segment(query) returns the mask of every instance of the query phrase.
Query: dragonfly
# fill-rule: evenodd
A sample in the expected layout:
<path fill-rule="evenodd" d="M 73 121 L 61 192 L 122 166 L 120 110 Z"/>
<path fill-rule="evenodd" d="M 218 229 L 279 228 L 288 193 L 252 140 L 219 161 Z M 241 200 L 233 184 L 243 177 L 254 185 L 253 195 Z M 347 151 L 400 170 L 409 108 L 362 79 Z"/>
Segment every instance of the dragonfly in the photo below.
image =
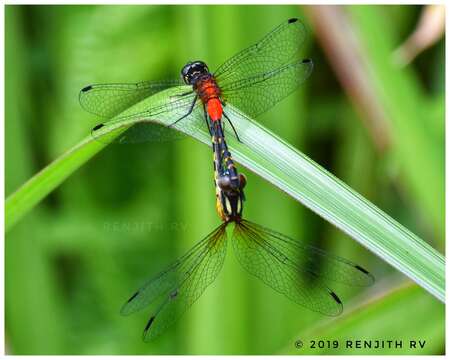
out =
<path fill-rule="evenodd" d="M 296 17 L 285 21 L 266 35 L 261 40 L 239 52 L 219 66 L 214 73 L 210 71 L 206 63 L 202 61 L 190 61 L 181 69 L 181 79 L 161 82 L 147 81 L 136 83 L 112 84 L 95 84 L 84 87 L 80 92 L 79 99 L 81 105 L 86 111 L 111 121 L 99 123 L 91 131 L 93 138 L 101 139 L 107 124 L 111 128 L 122 125 L 127 128 L 119 136 L 107 142 L 124 143 L 133 143 L 154 140 L 164 140 L 180 137 L 174 130 L 181 121 L 185 121 L 184 127 L 196 132 L 204 121 L 210 129 L 210 123 L 225 120 L 229 123 L 236 137 L 240 139 L 230 119 L 230 114 L 236 112 L 235 108 L 251 117 L 255 117 L 265 112 L 298 88 L 312 72 L 313 66 L 312 59 L 299 59 L 298 54 L 305 40 L 307 32 L 304 23 Z M 133 106 L 147 98 L 170 88 L 170 96 L 158 98 L 150 108 L 140 107 L 135 111 Z"/>
<path fill-rule="evenodd" d="M 227 250 L 228 237 L 227 226 L 234 225 L 231 240 L 235 255 L 244 269 L 292 301 L 313 311 L 330 316 L 336 316 L 343 312 L 343 304 L 337 294 L 329 286 L 330 281 L 351 286 L 370 286 L 374 281 L 374 277 L 363 267 L 351 261 L 331 254 L 319 248 L 300 242 L 280 233 L 247 220 L 243 219 L 244 188 L 247 183 L 245 175 L 238 173 L 225 140 L 221 122 L 215 121 L 210 124 L 213 145 L 214 177 L 216 192 L 216 209 L 222 223 L 166 269 L 152 278 L 130 297 L 121 310 L 121 315 L 128 315 L 143 309 L 152 303 L 157 303 L 144 329 L 143 336 L 144 341 L 151 341 L 179 319 L 217 277 L 223 266 Z M 233 186 L 232 177 L 237 173 L 239 186 Z"/>

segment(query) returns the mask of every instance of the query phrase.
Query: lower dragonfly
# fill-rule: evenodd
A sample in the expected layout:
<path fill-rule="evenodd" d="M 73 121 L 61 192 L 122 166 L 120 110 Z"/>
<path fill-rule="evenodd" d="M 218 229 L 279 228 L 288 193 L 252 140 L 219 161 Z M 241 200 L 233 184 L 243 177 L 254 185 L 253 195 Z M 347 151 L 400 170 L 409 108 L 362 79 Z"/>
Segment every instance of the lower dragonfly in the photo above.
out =
<path fill-rule="evenodd" d="M 158 336 L 177 320 L 201 295 L 210 284 L 215 280 L 223 265 L 227 247 L 227 226 L 234 224 L 232 242 L 235 254 L 244 269 L 292 301 L 313 311 L 330 316 L 338 316 L 343 310 L 343 305 L 337 294 L 328 286 L 328 282 L 335 282 L 353 286 L 370 286 L 374 281 L 374 277 L 362 267 L 346 259 L 332 255 L 319 248 L 293 240 L 287 236 L 242 218 L 246 177 L 238 173 L 224 138 L 221 122 L 209 121 L 212 137 L 214 161 L 214 174 L 216 194 L 216 208 L 222 223 L 184 255 L 163 271 L 154 277 L 130 297 L 121 310 L 121 315 L 128 315 L 144 308 L 159 299 L 160 303 L 153 312 L 145 327 L 143 335 L 144 341 L 149 341 Z"/>

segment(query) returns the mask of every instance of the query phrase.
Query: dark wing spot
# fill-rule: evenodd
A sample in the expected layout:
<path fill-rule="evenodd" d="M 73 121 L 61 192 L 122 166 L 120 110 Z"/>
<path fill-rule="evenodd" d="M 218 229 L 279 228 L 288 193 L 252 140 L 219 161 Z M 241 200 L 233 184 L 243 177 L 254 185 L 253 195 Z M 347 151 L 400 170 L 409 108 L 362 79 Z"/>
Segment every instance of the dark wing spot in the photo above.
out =
<path fill-rule="evenodd" d="M 95 131 L 103 127 L 105 125 L 103 124 L 100 124 L 96 125 L 93 129 L 93 131 Z"/>
<path fill-rule="evenodd" d="M 372 286 L 375 281 L 375 277 L 369 272 L 365 269 L 358 265 L 355 265 L 354 267 L 361 272 L 366 275 L 368 276 L 366 278 L 367 282 L 362 286 Z"/>
<path fill-rule="evenodd" d="M 310 63 L 313 61 L 310 59 L 304 59 L 303 58 L 302 63 L 308 64 L 306 63 Z"/>
<path fill-rule="evenodd" d="M 80 91 L 82 92 L 86 92 L 92 89 L 93 87 L 94 86 L 90 85 L 85 87 Z"/>
<path fill-rule="evenodd" d="M 358 265 L 355 265 L 355 268 L 362 272 L 366 274 L 369 274 L 369 272 L 363 268 Z"/>
<path fill-rule="evenodd" d="M 342 304 L 341 300 L 339 298 L 334 292 L 330 292 L 330 294 L 338 304 Z"/>
<path fill-rule="evenodd" d="M 155 320 L 155 316 L 152 316 L 149 320 L 144 330 L 144 337 L 145 335 L 148 331 L 150 327 L 154 321 Z"/>
<path fill-rule="evenodd" d="M 137 295 L 138 297 L 139 292 L 136 292 L 135 294 L 131 296 L 127 302 L 128 303 L 132 301 Z"/>
<path fill-rule="evenodd" d="M 292 18 L 288 20 L 288 23 L 294 23 L 298 21 L 298 18 Z"/>

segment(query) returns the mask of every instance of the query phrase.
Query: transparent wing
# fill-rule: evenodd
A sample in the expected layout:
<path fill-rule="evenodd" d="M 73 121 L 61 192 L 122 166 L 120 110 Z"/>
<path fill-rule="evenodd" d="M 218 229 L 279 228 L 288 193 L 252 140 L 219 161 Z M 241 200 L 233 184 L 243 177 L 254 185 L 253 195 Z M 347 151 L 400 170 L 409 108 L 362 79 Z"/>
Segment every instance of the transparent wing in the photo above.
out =
<path fill-rule="evenodd" d="M 269 33 L 257 43 L 241 51 L 220 66 L 216 71 L 214 75 L 222 88 L 226 88 L 230 84 L 245 78 L 251 78 L 258 75 L 270 72 L 298 59 L 298 51 L 302 46 L 306 37 L 306 29 L 303 23 L 298 19 L 294 18 L 284 22 Z"/>
<path fill-rule="evenodd" d="M 135 83 L 109 84 L 95 84 L 84 87 L 80 92 L 79 97 L 80 104 L 84 110 L 98 116 L 105 118 L 111 118 L 119 114 L 140 101 L 156 93 L 171 87 L 182 85 L 181 81 L 173 80 L 175 81 L 156 82 L 146 81 Z"/>
<path fill-rule="evenodd" d="M 307 32 L 303 23 L 298 19 L 294 18 L 286 21 L 273 30 L 257 43 L 242 51 L 220 66 L 214 75 L 222 91 L 223 100 L 234 105 L 248 115 L 254 117 L 266 111 L 294 91 L 310 74 L 313 68 L 313 63 L 310 59 L 299 60 L 298 52 L 304 42 Z"/>
<path fill-rule="evenodd" d="M 301 244 L 281 234 L 245 220 L 235 224 L 233 236 L 233 245 L 237 258 L 246 270 L 277 291 L 283 294 L 291 300 L 314 311 L 327 315 L 334 316 L 339 315 L 342 311 L 342 303 L 336 294 L 325 285 L 326 280 L 344 283 L 349 285 L 364 286 L 372 284 L 374 280 L 373 276 L 360 266 L 342 258 L 328 254 L 323 250 L 307 245 Z"/>
<path fill-rule="evenodd" d="M 214 281 L 221 269 L 226 255 L 226 223 L 224 223 L 197 244 L 186 254 L 164 271 L 151 280 L 134 294 L 121 309 L 121 315 L 128 315 L 143 308 L 158 298 L 163 297 L 162 303 L 150 318 L 145 328 L 143 336 L 145 341 L 149 341 L 162 333 L 165 329 L 171 325 L 197 300 L 208 286 Z"/>
<path fill-rule="evenodd" d="M 235 81 L 224 86 L 222 90 L 222 96 L 225 102 L 232 104 L 251 117 L 255 117 L 271 108 L 277 103 L 297 89 L 299 85 L 307 79 L 311 73 L 313 68 L 313 64 L 311 60 L 301 60 L 264 73 L 262 73 Z"/>
<path fill-rule="evenodd" d="M 196 105 L 196 95 L 191 91 L 187 91 L 186 86 L 177 86 L 181 83 L 175 81 L 162 83 L 144 82 L 133 84 L 101 84 L 88 86 L 80 91 L 80 105 L 89 112 L 113 120 L 95 125 L 91 133 L 95 139 L 103 143 L 138 143 L 148 141 L 161 141 L 176 140 L 184 137 L 180 133 L 162 124 L 155 124 L 156 120 L 164 123 L 163 119 L 173 119 L 173 121 L 188 115 Z M 169 88 L 174 88 L 170 96 L 162 97 L 156 101 L 149 108 L 144 105 L 130 108 L 148 97 Z M 116 138 L 102 136 L 106 125 L 113 126 L 121 124 L 128 129 Z"/>
<path fill-rule="evenodd" d="M 113 139 L 100 137 L 97 132 L 93 130 L 91 133 L 94 138 L 99 142 L 108 144 L 112 143 L 119 144 L 141 143 L 149 141 L 158 142 L 172 141 L 184 139 L 185 135 L 167 126 L 151 122 L 142 121 L 136 123 L 117 137 Z"/>

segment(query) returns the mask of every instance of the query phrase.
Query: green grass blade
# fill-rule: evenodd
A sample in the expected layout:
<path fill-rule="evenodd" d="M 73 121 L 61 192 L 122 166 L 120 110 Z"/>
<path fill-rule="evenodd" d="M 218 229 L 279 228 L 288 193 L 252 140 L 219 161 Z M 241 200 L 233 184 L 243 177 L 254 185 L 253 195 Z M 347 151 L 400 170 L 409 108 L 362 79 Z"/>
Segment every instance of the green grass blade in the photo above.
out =
<path fill-rule="evenodd" d="M 59 185 L 77 169 L 85 163 L 103 147 L 101 143 L 94 142 L 87 138 L 61 156 L 35 175 L 6 199 L 5 208 L 5 230 L 8 231 L 25 215 L 46 196 Z"/>
<path fill-rule="evenodd" d="M 5 206 L 5 230 L 8 231 L 24 216 L 35 206 L 52 191 L 57 187 L 75 171 L 106 146 L 104 143 L 93 140 L 91 136 L 88 136 L 78 144 L 66 152 L 31 178 L 23 185 L 6 199 Z"/>
<path fill-rule="evenodd" d="M 386 214 L 313 161 L 256 122 L 235 111 L 228 113 L 242 141 L 238 142 L 227 130 L 229 144 L 235 159 L 244 166 L 259 175 L 309 208 L 356 240 L 417 283 L 439 299 L 444 302 L 444 275 L 445 261 L 443 256 L 421 239 Z M 35 176 L 6 200 L 6 230 L 15 223 L 74 171 L 104 147 L 102 143 L 86 139 Z M 210 145 L 210 136 L 202 120 L 195 122 L 187 120 L 177 123 L 176 128 L 204 143 Z M 124 112 L 124 115 L 140 111 L 155 105 L 170 96 L 173 90 L 169 89 L 144 100 Z M 134 123 L 130 121 L 113 121 L 99 130 L 99 135 L 115 136 Z M 158 119 L 162 123 L 171 124 L 179 114 L 169 114 Z M 266 211 L 274 211 L 269 207 Z"/>

